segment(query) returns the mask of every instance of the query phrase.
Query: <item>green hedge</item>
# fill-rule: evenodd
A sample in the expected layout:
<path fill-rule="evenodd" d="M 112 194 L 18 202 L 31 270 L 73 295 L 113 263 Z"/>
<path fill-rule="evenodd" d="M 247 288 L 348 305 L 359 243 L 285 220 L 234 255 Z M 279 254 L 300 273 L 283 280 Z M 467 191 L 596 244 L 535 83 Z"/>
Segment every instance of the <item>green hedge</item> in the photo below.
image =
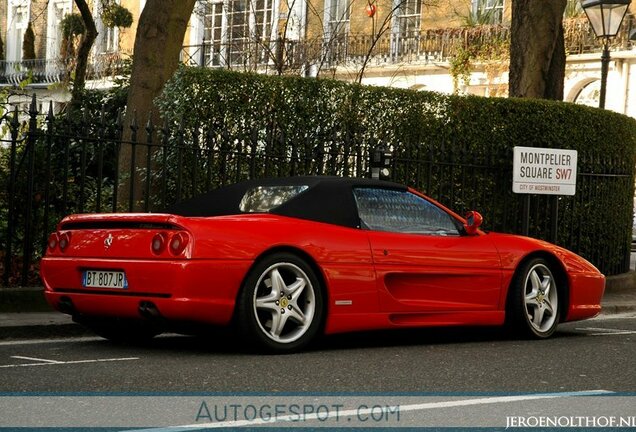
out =
<path fill-rule="evenodd" d="M 627 271 L 631 238 L 636 150 L 636 120 L 608 111 L 553 101 L 450 96 L 436 93 L 354 85 L 338 81 L 256 75 L 226 71 L 183 67 L 168 84 L 157 102 L 167 123 L 179 127 L 186 143 L 193 141 L 221 152 L 213 169 L 194 153 L 187 169 L 213 176 L 211 184 L 220 184 L 252 176 L 310 174 L 367 175 L 369 150 L 379 143 L 388 145 L 395 155 L 392 178 L 423 190 L 461 213 L 474 207 L 485 215 L 487 229 L 520 233 L 525 196 L 511 193 L 512 149 L 516 146 L 574 149 L 579 151 L 577 193 L 574 197 L 533 196 L 530 200 L 530 235 L 550 240 L 556 238 L 558 243 L 585 256 L 608 275 Z M 551 230 L 552 208 L 558 201 L 558 232 Z M 251 166 L 243 155 L 251 152 Z M 165 161 L 173 165 L 174 153 Z"/>
<path fill-rule="evenodd" d="M 568 103 L 540 100 L 469 97 L 380 87 L 361 86 L 340 81 L 258 75 L 210 69 L 182 67 L 169 82 L 157 102 L 165 118 L 187 128 L 215 125 L 233 133 L 242 133 L 246 127 L 268 128 L 274 123 L 290 137 L 331 137 L 335 134 L 353 133 L 359 140 L 380 139 L 397 146 L 418 144 L 423 140 L 452 142 L 465 145 L 471 150 L 482 152 L 484 148 L 499 151 L 509 150 L 514 145 L 574 149 L 592 156 L 610 156 L 625 161 L 631 168 L 636 150 L 636 121 L 623 115 Z M 599 166 L 595 165 L 579 167 L 588 170 Z"/>
<path fill-rule="evenodd" d="M 156 211 L 173 202 L 218 186 L 252 177 L 324 174 L 347 176 L 368 176 L 370 151 L 379 144 L 389 146 L 394 156 L 391 177 L 427 193 L 460 213 L 474 208 L 485 216 L 485 229 L 521 233 L 525 203 L 529 205 L 529 235 L 553 241 L 586 257 L 608 275 L 628 270 L 633 207 L 636 124 L 633 119 L 607 111 L 558 102 L 451 96 L 434 93 L 354 85 L 336 81 L 243 74 L 222 70 L 180 68 L 158 101 L 167 124 L 155 129 L 150 163 L 146 158 L 144 122 L 139 121 L 138 146 L 142 151 L 134 178 L 144 192 L 148 184 L 151 197 L 137 197 L 135 202 Z M 23 245 L 31 241 L 34 254 L 30 263 L 35 263 L 55 222 L 68 213 L 110 210 L 115 193 L 131 174 L 116 169 L 119 149 L 129 144 L 119 142 L 119 132 L 130 125 L 116 124 L 117 115 L 125 100 L 125 88 L 119 87 L 110 93 L 87 92 L 82 109 L 48 122 L 44 112 L 37 116 L 34 173 L 27 170 L 26 129 L 20 127 L 17 148 L 13 231 L 10 242 L 6 236 L 9 147 L 0 148 L 0 205 L 0 257 L 8 243 L 12 244 L 11 284 L 19 278 Z M 577 192 L 574 197 L 531 196 L 512 194 L 512 153 L 515 145 L 579 150 Z M 26 214 L 30 204 L 33 217 L 27 239 Z M 34 179 L 34 195 L 28 198 L 27 187 L 29 179 Z M 556 231 L 553 227 L 556 205 L 559 211 Z M 126 203 L 120 202 L 118 209 L 126 210 Z"/>

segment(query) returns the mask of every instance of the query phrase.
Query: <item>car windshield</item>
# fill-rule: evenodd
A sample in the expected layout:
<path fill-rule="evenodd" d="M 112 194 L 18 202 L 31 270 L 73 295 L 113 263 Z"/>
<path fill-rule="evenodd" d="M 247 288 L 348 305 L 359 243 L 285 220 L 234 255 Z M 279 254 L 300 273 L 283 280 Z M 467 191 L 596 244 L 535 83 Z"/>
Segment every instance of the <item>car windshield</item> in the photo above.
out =
<path fill-rule="evenodd" d="M 308 185 L 296 185 L 292 186 L 258 186 L 247 190 L 240 202 L 239 208 L 242 212 L 249 213 L 260 213 L 267 212 L 283 204 L 308 189 Z"/>

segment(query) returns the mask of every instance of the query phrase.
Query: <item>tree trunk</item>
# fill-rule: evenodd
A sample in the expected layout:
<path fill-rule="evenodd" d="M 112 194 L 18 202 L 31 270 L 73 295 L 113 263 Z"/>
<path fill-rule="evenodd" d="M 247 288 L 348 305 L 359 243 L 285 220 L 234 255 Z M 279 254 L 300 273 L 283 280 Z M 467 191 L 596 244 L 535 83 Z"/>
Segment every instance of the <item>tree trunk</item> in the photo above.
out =
<path fill-rule="evenodd" d="M 92 46 L 98 35 L 93 17 L 90 8 L 85 0 L 74 0 L 81 14 L 86 30 L 82 36 L 80 42 L 77 55 L 77 63 L 75 69 L 75 76 L 72 89 L 70 105 L 72 109 L 79 106 L 82 94 L 85 87 L 86 75 L 88 64 L 88 60 Z"/>
<path fill-rule="evenodd" d="M 512 0 L 512 13 L 509 88 L 509 97 L 521 97 L 562 100 L 564 83 L 565 67 L 565 52 L 563 28 L 563 16 L 567 0 Z"/>
<path fill-rule="evenodd" d="M 140 16 L 134 45 L 133 60 L 123 134 L 124 141 L 129 141 L 132 137 L 131 125 L 134 118 L 139 127 L 138 142 L 146 142 L 146 133 L 144 128 L 149 118 L 156 127 L 162 124 L 154 100 L 161 92 L 167 80 L 171 78 L 177 68 L 186 28 L 195 4 L 195 0 L 148 0 Z M 127 209 L 132 200 L 132 210 L 143 210 L 147 197 L 142 196 L 143 185 L 139 173 L 139 169 L 146 166 L 147 149 L 143 146 L 137 146 L 135 153 L 135 167 L 132 166 L 132 146 L 124 144 L 121 148 L 119 161 L 120 171 L 124 179 L 119 188 L 119 203 Z M 130 173 L 135 173 L 131 196 Z"/>

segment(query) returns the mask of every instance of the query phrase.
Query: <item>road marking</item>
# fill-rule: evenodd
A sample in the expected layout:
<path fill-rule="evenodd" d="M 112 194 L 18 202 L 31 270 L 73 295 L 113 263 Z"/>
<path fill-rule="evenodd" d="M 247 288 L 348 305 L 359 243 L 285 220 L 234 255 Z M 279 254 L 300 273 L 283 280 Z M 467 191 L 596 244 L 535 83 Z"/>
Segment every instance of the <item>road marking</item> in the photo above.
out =
<path fill-rule="evenodd" d="M 14 364 L 4 365 L 0 365 L 0 368 L 13 368 L 24 367 L 41 366 L 60 365 L 77 364 L 90 363 L 107 362 L 126 361 L 139 360 L 139 357 L 129 357 L 127 358 L 120 358 L 98 359 L 81 360 L 71 361 L 60 361 L 49 363 L 44 363 L 41 358 L 39 363 L 34 363 Z M 18 358 L 20 357 L 13 356 L 13 358 Z"/>
<path fill-rule="evenodd" d="M 16 340 L 0 341 L 0 346 L 17 346 L 21 345 L 44 344 L 64 343 L 87 342 L 101 341 L 107 344 L 107 340 L 101 337 L 93 336 L 85 336 L 83 337 L 74 337 L 51 339 L 26 339 Z M 189 338 L 190 336 L 172 333 L 165 333 L 155 337 L 154 340 L 159 339 L 179 337 L 180 338 Z"/>
<path fill-rule="evenodd" d="M 400 405 L 399 412 L 417 411 L 493 404 L 517 402 L 533 400 L 548 399 L 583 396 L 591 396 L 611 394 L 615 392 L 604 390 L 591 390 L 587 391 L 533 394 L 514 396 L 501 396 L 426 403 L 407 405 Z M 203 429 L 240 427 L 292 422 L 298 419 L 297 415 L 290 415 L 266 420 L 261 418 L 250 420 L 239 420 L 211 423 L 192 424 L 188 425 L 131 430 L 127 432 L 184 432 Z M 359 409 L 334 412 L 327 415 L 316 413 L 303 416 L 304 421 L 311 420 L 318 420 L 323 421 L 329 418 L 352 417 L 372 414 L 372 408 L 367 409 Z"/>
<path fill-rule="evenodd" d="M 636 334 L 635 330 L 616 329 L 608 328 L 604 328 L 587 327 L 583 328 L 576 328 L 576 330 L 587 331 L 594 332 L 589 334 L 589 336 L 602 336 L 623 335 Z"/>
<path fill-rule="evenodd" d="M 29 357 L 21 356 L 11 356 L 11 358 L 28 360 L 37 361 L 47 363 L 62 363 L 62 362 L 54 360 L 45 359 Z"/>
<path fill-rule="evenodd" d="M 634 312 L 621 312 L 623 313 L 609 314 L 601 313 L 601 314 L 589 320 L 590 321 L 601 321 L 621 319 L 636 319 L 636 313 Z"/>
<path fill-rule="evenodd" d="M 98 337 L 78 337 L 74 338 L 54 339 L 34 339 L 22 340 L 4 341 L 0 342 L 0 346 L 14 346 L 25 345 L 40 344 L 63 343 L 83 342 L 98 341 L 105 341 L 105 339 Z"/>

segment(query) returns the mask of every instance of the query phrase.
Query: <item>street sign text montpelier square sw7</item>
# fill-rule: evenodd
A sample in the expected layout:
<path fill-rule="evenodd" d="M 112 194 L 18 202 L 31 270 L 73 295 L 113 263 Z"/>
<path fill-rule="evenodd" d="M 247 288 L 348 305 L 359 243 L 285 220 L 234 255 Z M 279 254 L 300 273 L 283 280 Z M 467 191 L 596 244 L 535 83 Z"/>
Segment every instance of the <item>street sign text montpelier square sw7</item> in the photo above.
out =
<path fill-rule="evenodd" d="M 574 195 L 576 187 L 577 169 L 577 150 L 571 150 L 523 147 L 515 146 L 514 150 L 513 173 L 513 193 L 527 194 Z"/>

